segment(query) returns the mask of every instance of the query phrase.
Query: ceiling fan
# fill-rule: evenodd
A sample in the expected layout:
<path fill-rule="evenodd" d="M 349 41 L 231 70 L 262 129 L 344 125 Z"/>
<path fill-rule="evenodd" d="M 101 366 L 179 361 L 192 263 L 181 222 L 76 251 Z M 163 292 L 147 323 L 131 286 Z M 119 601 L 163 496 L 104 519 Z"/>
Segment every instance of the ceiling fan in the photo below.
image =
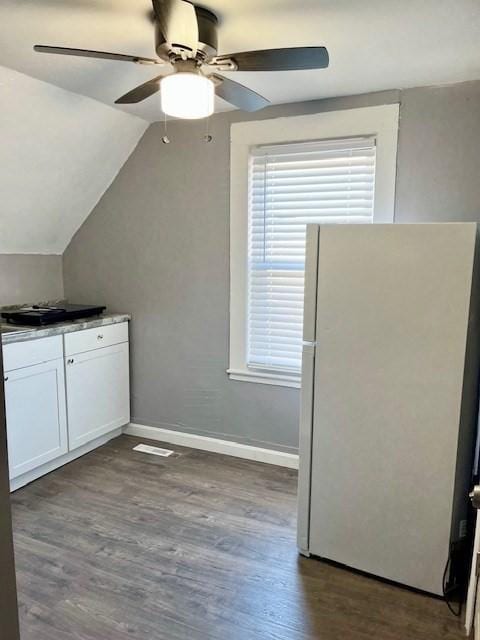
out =
<path fill-rule="evenodd" d="M 282 71 L 327 68 L 329 61 L 328 50 L 324 47 L 299 47 L 251 51 L 229 54 L 218 54 L 217 34 L 218 20 L 213 12 L 184 0 L 153 0 L 156 58 L 55 46 L 35 45 L 34 50 L 38 52 L 124 61 L 144 65 L 166 65 L 165 72 L 130 91 L 115 101 L 116 105 L 137 103 L 160 91 L 162 111 L 174 117 L 193 119 L 207 117 L 213 113 L 215 94 L 235 106 L 246 111 L 256 111 L 270 104 L 267 99 L 250 89 L 218 73 L 236 71 Z"/>

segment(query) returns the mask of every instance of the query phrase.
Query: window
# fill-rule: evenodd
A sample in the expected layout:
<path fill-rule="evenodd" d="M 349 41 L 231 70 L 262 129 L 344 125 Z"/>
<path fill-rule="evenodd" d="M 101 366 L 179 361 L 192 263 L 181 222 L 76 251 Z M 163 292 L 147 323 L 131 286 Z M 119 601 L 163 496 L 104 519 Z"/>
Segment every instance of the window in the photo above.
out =
<path fill-rule="evenodd" d="M 253 147 L 250 153 L 247 339 L 247 368 L 292 372 L 298 374 L 301 368 L 306 223 L 373 223 L 375 164 L 375 138 L 370 138 L 346 139 Z"/>
<path fill-rule="evenodd" d="M 393 222 L 398 114 L 398 105 L 384 106 L 232 125 L 231 172 L 231 296 L 230 377 L 239 380 L 299 387 L 300 382 L 302 339 L 306 223 L 356 223 Z"/>

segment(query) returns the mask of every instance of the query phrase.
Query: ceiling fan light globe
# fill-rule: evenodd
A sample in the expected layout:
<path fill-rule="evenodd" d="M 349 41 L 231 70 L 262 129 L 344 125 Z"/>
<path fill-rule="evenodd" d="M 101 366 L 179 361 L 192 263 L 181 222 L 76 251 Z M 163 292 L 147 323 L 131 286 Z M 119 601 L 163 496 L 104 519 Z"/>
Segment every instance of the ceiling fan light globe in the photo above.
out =
<path fill-rule="evenodd" d="M 196 73 L 186 72 L 177 72 L 177 73 L 164 77 L 161 82 L 161 107 L 163 112 L 167 115 L 178 118 L 185 119 L 198 119 L 210 116 L 214 110 L 214 105 L 215 87 L 212 81 L 206 77 Z"/>

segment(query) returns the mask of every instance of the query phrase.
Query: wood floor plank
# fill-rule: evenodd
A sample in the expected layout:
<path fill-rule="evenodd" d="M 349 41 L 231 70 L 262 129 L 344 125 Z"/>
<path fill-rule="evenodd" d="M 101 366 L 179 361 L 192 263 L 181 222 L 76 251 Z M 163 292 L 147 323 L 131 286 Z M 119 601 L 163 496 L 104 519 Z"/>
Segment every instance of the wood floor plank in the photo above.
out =
<path fill-rule="evenodd" d="M 457 640 L 462 637 L 460 625 L 441 601 L 299 555 L 295 545 L 296 499 L 296 471 L 170 445 L 176 454 L 165 459 L 131 450 L 143 439 L 124 436 L 14 493 L 12 501 L 22 640 L 423 640 Z"/>

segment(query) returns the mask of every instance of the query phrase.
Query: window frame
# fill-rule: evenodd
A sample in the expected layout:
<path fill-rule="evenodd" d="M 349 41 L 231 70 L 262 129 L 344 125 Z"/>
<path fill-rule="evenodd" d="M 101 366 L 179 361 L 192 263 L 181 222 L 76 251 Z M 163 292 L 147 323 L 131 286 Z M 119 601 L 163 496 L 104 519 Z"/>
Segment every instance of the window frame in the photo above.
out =
<path fill-rule="evenodd" d="M 249 170 L 250 148 L 262 145 L 271 145 L 329 139 L 374 136 L 376 140 L 376 162 L 374 208 L 373 223 L 393 223 L 395 216 L 395 193 L 399 113 L 399 104 L 377 106 L 326 112 L 315 114 L 236 123 L 231 125 L 230 172 L 230 334 L 228 375 L 231 380 L 300 388 L 301 374 L 251 369 L 247 367 L 248 259 L 249 190 Z"/>

